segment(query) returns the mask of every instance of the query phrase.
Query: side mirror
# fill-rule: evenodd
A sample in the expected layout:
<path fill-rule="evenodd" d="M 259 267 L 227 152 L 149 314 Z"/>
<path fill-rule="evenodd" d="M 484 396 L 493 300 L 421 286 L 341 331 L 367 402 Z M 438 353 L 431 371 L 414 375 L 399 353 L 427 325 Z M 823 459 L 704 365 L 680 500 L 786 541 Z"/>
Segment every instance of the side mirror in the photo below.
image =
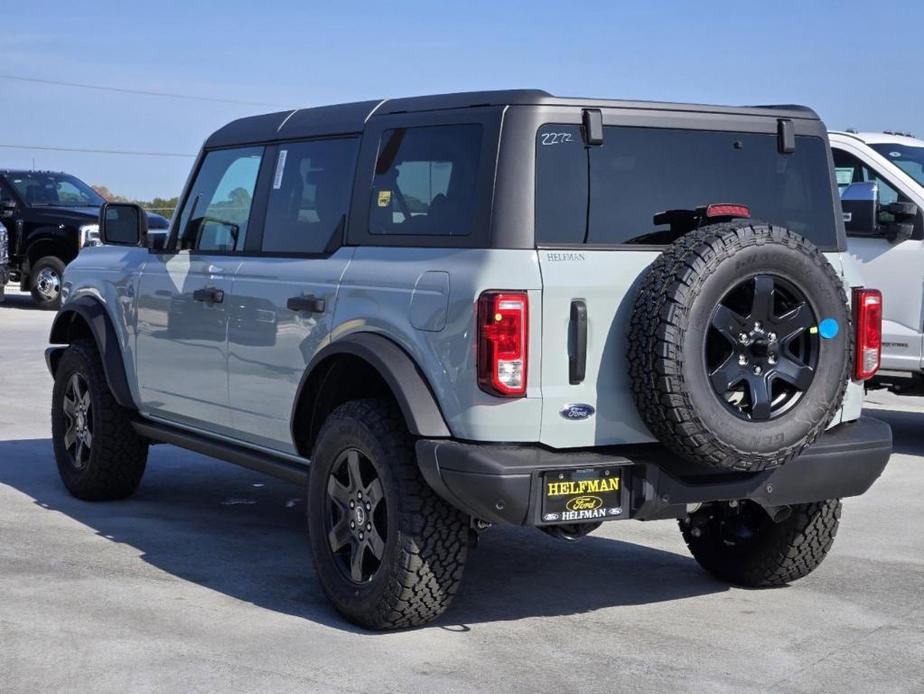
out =
<path fill-rule="evenodd" d="M 874 182 L 860 182 L 851 184 L 841 193 L 841 200 L 844 223 L 848 234 L 872 235 L 878 232 L 878 220 L 879 202 L 878 185 Z"/>
<path fill-rule="evenodd" d="M 147 216 L 144 210 L 139 205 L 130 203 L 113 203 L 104 203 L 100 210 L 99 225 L 100 240 L 104 244 L 130 246 L 147 246 Z"/>
<path fill-rule="evenodd" d="M 210 217 L 203 217 L 198 221 L 198 227 L 194 248 L 202 251 L 223 252 L 229 252 L 235 249 L 239 237 L 240 227 L 230 222 Z"/>
<path fill-rule="evenodd" d="M 915 220 L 918 214 L 918 206 L 910 202 L 897 201 L 883 206 L 881 211 L 892 217 L 892 221 L 882 226 L 883 234 L 890 243 L 895 244 L 911 239 L 914 232 Z"/>
<path fill-rule="evenodd" d="M 0 218 L 7 218 L 12 217 L 16 210 L 17 206 L 15 202 L 11 200 L 2 200 L 0 203 Z"/>

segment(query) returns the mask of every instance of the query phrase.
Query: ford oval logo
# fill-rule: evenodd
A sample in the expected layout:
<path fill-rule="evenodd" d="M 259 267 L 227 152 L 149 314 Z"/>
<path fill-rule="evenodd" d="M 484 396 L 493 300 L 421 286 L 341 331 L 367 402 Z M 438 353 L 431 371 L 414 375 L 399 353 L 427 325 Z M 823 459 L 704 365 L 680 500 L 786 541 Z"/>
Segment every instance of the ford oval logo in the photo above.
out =
<path fill-rule="evenodd" d="M 560 410 L 560 413 L 563 418 L 570 420 L 585 420 L 595 413 L 595 408 L 588 404 L 576 403 L 578 404 L 573 404 L 567 405 Z"/>
<path fill-rule="evenodd" d="M 589 511 L 597 509 L 603 506 L 603 500 L 597 496 L 585 495 L 587 496 L 580 496 L 569 500 L 566 504 L 566 509 L 573 512 L 585 510 Z"/>

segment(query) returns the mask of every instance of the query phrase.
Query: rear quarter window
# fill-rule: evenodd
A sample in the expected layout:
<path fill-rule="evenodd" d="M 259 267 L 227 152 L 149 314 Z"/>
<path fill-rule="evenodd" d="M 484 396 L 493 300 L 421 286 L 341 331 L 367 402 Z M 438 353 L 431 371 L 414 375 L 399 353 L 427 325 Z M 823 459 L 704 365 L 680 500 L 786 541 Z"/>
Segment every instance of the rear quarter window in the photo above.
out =
<path fill-rule="evenodd" d="M 669 226 L 653 224 L 654 215 L 672 209 L 692 209 L 712 203 L 738 203 L 750 207 L 752 219 L 788 227 L 822 248 L 837 248 L 837 232 L 826 145 L 821 138 L 799 136 L 794 154 L 779 153 L 775 134 L 606 126 L 603 146 L 585 147 L 580 137 L 563 140 L 549 137 L 554 131 L 577 133 L 577 126 L 545 125 L 537 134 L 537 242 L 541 245 L 588 243 L 594 245 L 661 244 Z"/>
<path fill-rule="evenodd" d="M 375 235 L 439 236 L 467 236 L 472 233 L 475 211 L 483 127 L 479 124 L 455 124 L 391 129 L 383 133 L 376 165 L 369 218 L 369 233 Z"/>

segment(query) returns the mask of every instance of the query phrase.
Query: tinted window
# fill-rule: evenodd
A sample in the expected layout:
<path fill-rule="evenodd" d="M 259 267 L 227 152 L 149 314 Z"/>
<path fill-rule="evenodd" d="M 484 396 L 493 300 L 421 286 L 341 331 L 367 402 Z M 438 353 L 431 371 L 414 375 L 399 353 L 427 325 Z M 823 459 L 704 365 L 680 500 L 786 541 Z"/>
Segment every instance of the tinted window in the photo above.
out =
<path fill-rule="evenodd" d="M 100 206 L 105 202 L 103 198 L 87 185 L 75 177 L 65 174 L 34 172 L 17 172 L 8 176 L 8 180 L 27 204 L 34 206 Z"/>
<path fill-rule="evenodd" d="M 239 251 L 243 249 L 250 215 L 252 200 L 263 152 L 262 146 L 245 148 L 213 151 L 207 154 L 195 180 L 180 217 L 181 248 L 195 249 L 204 252 L 222 252 Z"/>
<path fill-rule="evenodd" d="M 584 241 L 588 200 L 588 154 L 582 140 L 581 127 L 574 125 L 546 125 L 540 129 L 538 137 L 538 161 L 536 187 L 536 205 L 537 209 L 536 230 L 537 238 L 546 243 L 579 243 Z"/>
<path fill-rule="evenodd" d="M 779 154 L 776 135 L 606 126 L 604 145 L 587 148 L 587 158 L 580 157 L 577 150 L 585 148 L 577 136 L 551 145 L 542 141 L 549 128 L 541 129 L 537 143 L 537 238 L 540 243 L 657 244 L 672 241 L 670 226 L 654 224 L 654 215 L 668 210 L 693 209 L 712 203 L 739 203 L 748 206 L 755 220 L 784 225 L 823 247 L 836 247 L 836 227 L 825 143 L 822 139 L 799 136 L 794 154 Z M 579 205 L 581 187 L 570 180 L 575 177 L 589 181 L 589 207 Z M 580 174 L 578 161 L 585 161 L 590 174 Z M 566 159 L 567 175 L 557 171 Z M 540 198 L 546 192 L 551 202 Z"/>
<path fill-rule="evenodd" d="M 482 126 L 477 124 L 435 126 L 389 130 L 383 134 L 375 173 L 370 211 L 370 234 L 384 234 L 447 236 L 465 236 L 471 234 L 475 210 L 477 177 L 482 138 Z"/>
<path fill-rule="evenodd" d="M 264 228 L 262 251 L 270 253 L 322 253 L 334 236 L 341 233 L 347 214 L 354 172 L 358 141 L 354 138 L 285 144 L 279 146 Z"/>

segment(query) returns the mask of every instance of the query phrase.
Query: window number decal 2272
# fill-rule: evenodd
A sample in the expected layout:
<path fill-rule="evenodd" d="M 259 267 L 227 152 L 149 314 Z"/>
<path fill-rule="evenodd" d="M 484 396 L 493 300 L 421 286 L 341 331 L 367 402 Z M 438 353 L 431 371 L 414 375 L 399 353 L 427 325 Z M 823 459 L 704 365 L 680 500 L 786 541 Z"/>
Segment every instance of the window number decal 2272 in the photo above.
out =
<path fill-rule="evenodd" d="M 574 141 L 571 133 L 563 132 L 549 132 L 540 134 L 541 142 L 542 146 L 562 144 Z"/>

